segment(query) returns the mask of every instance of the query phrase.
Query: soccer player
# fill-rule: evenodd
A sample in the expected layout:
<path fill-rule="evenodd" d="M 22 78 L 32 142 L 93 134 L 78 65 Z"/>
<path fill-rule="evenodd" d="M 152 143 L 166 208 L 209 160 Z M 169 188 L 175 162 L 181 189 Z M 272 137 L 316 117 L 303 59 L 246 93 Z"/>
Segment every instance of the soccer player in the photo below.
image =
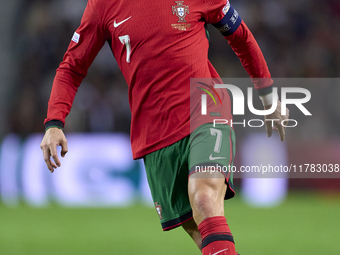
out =
<path fill-rule="evenodd" d="M 76 93 L 91 64 L 104 43 L 108 42 L 128 85 L 129 101 L 132 115 L 131 126 L 131 143 L 134 159 L 143 158 L 153 199 L 164 230 L 169 230 L 181 225 L 193 239 L 204 255 L 223 254 L 236 254 L 233 238 L 224 215 L 224 200 L 234 196 L 231 177 L 228 173 L 216 172 L 214 178 L 208 173 L 194 171 L 196 165 L 213 162 L 221 166 L 232 166 L 235 149 L 235 137 L 233 129 L 228 125 L 213 128 L 209 117 L 199 119 L 194 130 L 190 130 L 190 119 L 193 114 L 190 110 L 190 78 L 220 78 L 208 59 L 208 50 L 209 44 L 206 34 L 205 25 L 210 22 L 221 32 L 239 58 L 243 66 L 252 78 L 254 85 L 267 108 L 272 104 L 272 81 L 264 58 L 253 36 L 241 18 L 227 0 L 186 0 L 182 1 L 166 0 L 159 1 L 89 0 L 79 27 L 75 32 L 62 62 L 57 70 L 50 97 L 47 116 L 45 123 L 46 132 L 41 145 L 45 161 L 51 173 L 60 166 L 56 146 L 62 146 L 61 157 L 67 153 L 67 142 L 62 130 Z M 286 116 L 281 116 L 280 101 L 274 113 L 265 117 L 278 120 L 274 122 L 282 141 L 285 137 L 285 131 L 280 122 Z M 228 94 L 225 89 L 220 95 L 225 105 L 223 115 L 231 117 L 230 102 Z M 268 136 L 272 134 L 272 125 L 270 121 L 266 124 Z"/>

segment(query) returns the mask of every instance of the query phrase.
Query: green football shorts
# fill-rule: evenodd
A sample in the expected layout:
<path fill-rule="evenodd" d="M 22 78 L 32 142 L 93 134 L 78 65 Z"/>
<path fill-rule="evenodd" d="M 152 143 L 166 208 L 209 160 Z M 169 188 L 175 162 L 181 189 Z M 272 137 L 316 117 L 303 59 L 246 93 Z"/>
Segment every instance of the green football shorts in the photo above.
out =
<path fill-rule="evenodd" d="M 207 123 L 197 128 L 192 134 L 173 144 L 144 156 L 144 162 L 148 181 L 151 191 L 155 207 L 158 214 L 164 231 L 172 229 L 179 226 L 184 222 L 192 218 L 192 209 L 190 205 L 188 194 L 188 176 L 193 175 L 197 172 L 212 171 L 218 171 L 224 174 L 228 188 L 226 192 L 225 199 L 233 198 L 235 194 L 233 187 L 232 176 L 228 166 L 233 166 L 233 161 L 235 154 L 235 135 L 233 129 L 227 125 L 217 125 L 214 128 L 212 123 Z"/>

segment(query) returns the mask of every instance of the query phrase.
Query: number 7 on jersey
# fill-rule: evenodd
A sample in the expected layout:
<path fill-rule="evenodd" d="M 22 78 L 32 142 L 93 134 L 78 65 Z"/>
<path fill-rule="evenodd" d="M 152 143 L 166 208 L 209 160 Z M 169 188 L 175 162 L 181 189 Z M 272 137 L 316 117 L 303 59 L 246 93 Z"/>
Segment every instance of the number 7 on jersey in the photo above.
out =
<path fill-rule="evenodd" d="M 125 36 L 120 36 L 119 39 L 122 44 L 126 46 L 126 62 L 129 63 L 130 63 L 130 59 L 131 49 L 130 39 L 129 35 L 123 35 Z"/>

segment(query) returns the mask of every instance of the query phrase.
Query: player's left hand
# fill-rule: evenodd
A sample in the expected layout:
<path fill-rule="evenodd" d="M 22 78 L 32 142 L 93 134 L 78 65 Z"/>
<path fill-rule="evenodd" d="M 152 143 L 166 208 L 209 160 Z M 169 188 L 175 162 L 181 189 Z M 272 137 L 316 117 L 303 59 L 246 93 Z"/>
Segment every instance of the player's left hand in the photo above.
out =
<path fill-rule="evenodd" d="M 281 103 L 278 99 L 278 102 L 276 110 L 271 114 L 265 116 L 265 119 L 267 136 L 270 137 L 272 136 L 273 129 L 278 131 L 280 136 L 281 141 L 285 141 L 285 128 L 282 124 L 282 121 L 289 119 L 289 110 L 290 109 L 286 108 L 286 115 L 281 115 L 282 110 L 281 105 Z M 267 110 L 271 108 L 271 105 L 263 107 Z"/>

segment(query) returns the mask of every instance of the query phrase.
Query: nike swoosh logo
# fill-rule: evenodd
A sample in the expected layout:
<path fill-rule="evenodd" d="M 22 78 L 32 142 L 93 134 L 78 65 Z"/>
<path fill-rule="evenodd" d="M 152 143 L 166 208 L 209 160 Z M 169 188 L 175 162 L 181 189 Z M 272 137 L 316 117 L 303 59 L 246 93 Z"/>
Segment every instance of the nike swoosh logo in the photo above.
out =
<path fill-rule="evenodd" d="M 229 250 L 229 248 L 222 250 L 212 254 L 212 255 L 216 255 L 224 251 Z"/>
<path fill-rule="evenodd" d="M 213 157 L 212 154 L 209 156 L 209 160 L 213 160 L 222 159 L 227 159 L 224 157 Z"/>
<path fill-rule="evenodd" d="M 122 24 L 123 23 L 130 19 L 132 16 L 130 16 L 130 17 L 118 23 L 117 24 L 115 19 L 113 26 L 116 28 Z"/>

